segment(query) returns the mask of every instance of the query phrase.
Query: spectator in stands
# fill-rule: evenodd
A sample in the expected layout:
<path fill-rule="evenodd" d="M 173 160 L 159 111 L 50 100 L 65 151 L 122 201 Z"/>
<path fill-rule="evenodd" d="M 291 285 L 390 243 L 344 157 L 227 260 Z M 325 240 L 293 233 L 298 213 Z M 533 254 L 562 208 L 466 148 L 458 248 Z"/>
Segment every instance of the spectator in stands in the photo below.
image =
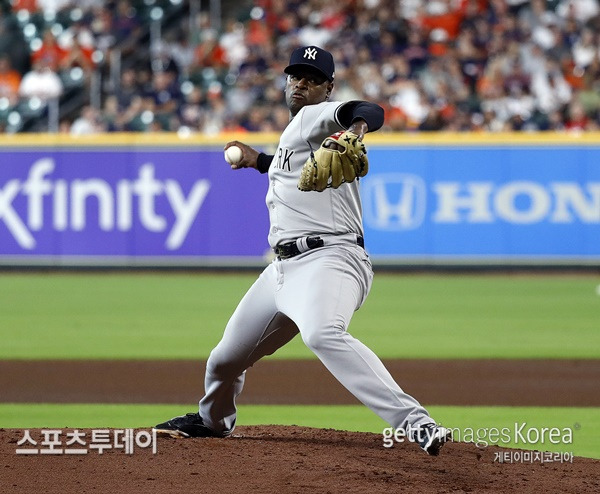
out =
<path fill-rule="evenodd" d="M 76 7 L 81 9 L 85 12 L 88 12 L 96 8 L 101 7 L 106 3 L 105 0 L 73 0 L 76 1 Z"/>
<path fill-rule="evenodd" d="M 587 68 L 582 78 L 583 84 L 581 89 L 578 94 L 578 98 L 583 106 L 586 113 L 598 123 L 600 123 L 600 56 L 597 56 Z"/>
<path fill-rule="evenodd" d="M 130 105 L 120 112 L 119 117 L 115 121 L 115 130 L 130 131 L 140 131 L 145 129 L 141 124 L 140 119 L 143 109 L 143 100 L 141 95 L 135 95 L 132 99 Z"/>
<path fill-rule="evenodd" d="M 129 0 L 118 0 L 116 4 L 116 9 L 112 21 L 112 30 L 115 35 L 116 43 L 119 44 L 123 42 L 131 42 L 132 39 L 137 33 L 140 28 L 140 23 L 136 9 L 134 8 Z"/>
<path fill-rule="evenodd" d="M 264 126 L 268 126 L 268 130 L 272 130 L 272 125 L 269 121 L 268 115 L 271 109 L 263 106 L 253 106 L 242 116 L 241 123 L 242 127 L 251 132 L 259 132 L 265 130 Z"/>
<path fill-rule="evenodd" d="M 106 131 L 106 127 L 104 126 L 101 118 L 97 110 L 91 106 L 88 105 L 83 108 L 79 117 L 74 120 L 70 128 L 70 135 L 85 135 L 94 134 Z"/>
<path fill-rule="evenodd" d="M 597 0 L 561 0 L 556 9 L 557 14 L 565 19 L 572 18 L 581 24 L 585 24 L 593 18 L 598 16 L 600 12 L 600 6 Z"/>
<path fill-rule="evenodd" d="M 71 45 L 62 59 L 59 66 L 60 71 L 66 71 L 77 67 L 82 69 L 86 80 L 89 80 L 90 77 L 95 65 L 92 58 L 92 50 L 81 45 L 77 38 L 73 38 L 71 41 Z"/>
<path fill-rule="evenodd" d="M 110 28 L 111 32 L 114 37 L 114 44 L 126 55 L 132 53 L 136 48 L 136 43 L 141 31 L 141 23 L 136 10 L 129 0 L 117 0 L 115 12 L 110 22 Z"/>
<path fill-rule="evenodd" d="M 95 47 L 99 50 L 107 54 L 116 43 L 116 36 L 112 29 L 113 25 L 113 18 L 110 10 L 106 6 L 102 4 L 92 7 L 92 8 L 88 16 L 90 20 L 87 20 L 90 30 L 93 35 L 95 42 Z"/>
<path fill-rule="evenodd" d="M 148 98 L 152 99 L 154 106 L 154 114 L 157 121 L 161 123 L 163 130 L 170 130 L 171 119 L 175 116 L 178 108 L 182 101 L 182 95 L 177 84 L 174 72 L 165 71 L 163 72 L 154 72 L 152 79 L 152 85 L 150 90 L 147 94 Z"/>
<path fill-rule="evenodd" d="M 64 88 L 62 82 L 56 73 L 51 69 L 52 60 L 49 58 L 40 58 L 35 63 L 33 69 L 24 76 L 19 87 L 19 95 L 24 98 L 31 98 L 36 97 L 45 102 L 51 99 L 58 98 L 63 92 Z"/>
<path fill-rule="evenodd" d="M 152 48 L 151 58 L 134 44 L 147 17 L 139 15 L 151 2 L 85 0 L 76 4 L 84 16 L 63 31 L 72 38 L 88 31 L 82 48 L 102 51 L 108 61 L 112 50 L 123 49 L 126 60 L 119 84 L 115 84 L 110 112 L 111 129 L 138 130 L 156 129 L 177 130 L 179 124 L 211 135 L 224 129 L 278 130 L 286 119 L 273 110 L 281 101 L 284 80 L 271 68 L 303 39 L 310 38 L 310 44 L 325 44 L 335 55 L 340 84 L 336 88 L 335 99 L 370 99 L 386 108 L 385 130 L 445 130 L 494 132 L 504 129 L 591 129 L 598 126 L 600 109 L 599 41 L 600 5 L 597 0 L 440 0 L 432 3 L 424 0 L 371 0 L 327 3 L 320 0 L 274 0 L 255 2 L 251 11 L 226 10 L 221 27 L 214 24 L 208 11 L 202 9 L 193 20 L 186 16 L 162 30 L 164 38 Z M 19 48 L 15 40 L 23 34 L 0 15 L 0 53 L 9 53 L 16 69 L 25 74 L 13 52 Z M 54 61 L 66 58 L 54 45 L 50 34 L 44 34 L 43 49 L 31 57 L 42 58 L 45 54 Z M 153 72 L 170 72 L 169 65 L 177 65 L 177 79 L 170 82 L 174 89 L 163 89 Z M 177 89 L 182 82 L 195 85 L 183 98 Z M 118 103 L 119 116 L 114 115 L 115 99 Z M 67 0 L 45 0 L 56 5 Z M 15 0 L 12 5 L 24 4 L 27 0 Z M 250 102 L 256 111 L 248 111 Z"/>
<path fill-rule="evenodd" d="M 586 28 L 581 31 L 581 36 L 573 45 L 572 50 L 573 58 L 577 66 L 585 68 L 591 64 L 595 57 L 600 56 L 600 47 L 598 43 L 599 39 L 598 33 L 595 33 L 591 28 Z"/>
<path fill-rule="evenodd" d="M 143 66 L 135 66 L 135 73 L 136 85 L 140 94 L 145 96 L 152 93 L 153 89 L 152 85 L 153 81 L 153 74 L 150 65 Z"/>
<path fill-rule="evenodd" d="M 17 103 L 20 83 L 22 78 L 20 73 L 13 69 L 11 64 L 10 59 L 7 55 L 0 55 L 0 98 L 7 98 L 10 106 L 13 106 Z"/>
<path fill-rule="evenodd" d="M 216 72 L 218 76 L 223 76 L 228 65 L 225 55 L 225 50 L 219 45 L 216 33 L 211 30 L 207 30 L 203 34 L 200 44 L 195 49 L 193 64 L 189 66 L 192 77 L 202 81 L 206 76 L 204 70 L 208 68 L 212 68 Z"/>
<path fill-rule="evenodd" d="M 593 130 L 598 130 L 593 120 L 589 119 L 585 112 L 583 105 L 579 101 L 575 100 L 568 105 L 567 116 L 565 123 L 565 129 L 571 131 L 580 131 L 578 132 Z"/>
<path fill-rule="evenodd" d="M 136 71 L 134 68 L 127 68 L 121 73 L 120 82 L 116 87 L 115 94 L 119 108 L 122 111 L 130 106 L 134 97 L 140 95 L 140 89 L 137 84 Z"/>
<path fill-rule="evenodd" d="M 177 70 L 181 77 L 187 79 L 190 73 L 190 68 L 193 64 L 195 55 L 194 51 L 194 47 L 190 42 L 190 37 L 187 29 L 182 27 L 182 29 L 176 33 L 173 34 L 171 38 L 165 38 L 165 50 L 168 54 L 169 58 L 176 64 Z"/>
<path fill-rule="evenodd" d="M 199 131 L 203 124 L 206 112 L 204 98 L 204 91 L 198 86 L 194 86 L 184 97 L 184 102 L 178 109 L 178 113 L 179 119 L 182 125 L 194 131 Z"/>
<path fill-rule="evenodd" d="M 17 22 L 16 17 L 0 9 L 0 54 L 5 55 L 9 57 L 13 68 L 22 75 L 31 69 L 31 64 L 28 44 L 25 40 L 22 31 Z"/>
<path fill-rule="evenodd" d="M 259 93 L 253 85 L 253 78 L 246 73 L 242 73 L 238 78 L 235 85 L 229 90 L 225 96 L 228 112 L 235 117 L 239 117 L 247 112 L 252 107 L 259 96 Z"/>
<path fill-rule="evenodd" d="M 209 135 L 215 135 L 222 132 L 226 118 L 228 114 L 225 102 L 223 98 L 222 89 L 222 85 L 217 82 L 213 82 L 209 87 L 207 93 L 207 111 L 201 130 L 202 133 Z"/>
<path fill-rule="evenodd" d="M 119 105 L 117 97 L 114 95 L 110 95 L 106 97 L 100 116 L 101 120 L 101 124 L 107 132 L 115 132 L 124 130 L 123 119 L 123 113 L 119 109 Z"/>
<path fill-rule="evenodd" d="M 566 81 L 557 63 L 552 61 L 546 61 L 545 70 L 537 72 L 533 75 L 532 83 L 531 87 L 532 93 L 536 100 L 536 106 L 544 114 L 549 115 L 556 111 L 560 111 L 571 100 L 572 94 L 572 89 Z"/>
<path fill-rule="evenodd" d="M 419 72 L 426 65 L 429 58 L 429 53 L 427 49 L 427 44 L 426 37 L 423 30 L 415 26 L 413 26 L 409 31 L 407 44 L 402 53 L 409 65 L 410 69 L 410 75 L 413 76 Z"/>
<path fill-rule="evenodd" d="M 58 44 L 64 49 L 69 50 L 75 41 L 81 48 L 81 49 L 90 55 L 94 50 L 96 45 L 96 41 L 92 32 L 88 26 L 81 19 L 75 21 L 70 25 L 64 29 L 58 37 Z"/>
<path fill-rule="evenodd" d="M 187 72 L 183 72 L 182 69 L 186 71 L 188 67 L 181 67 L 177 61 L 178 59 L 177 47 L 180 45 L 173 45 L 172 42 L 166 39 L 162 39 L 152 44 L 150 48 L 150 68 L 152 72 L 163 72 L 167 71 L 172 72 L 178 76 L 180 75 L 187 78 Z M 182 57 L 187 56 L 183 53 L 180 53 Z M 192 50 L 191 57 L 193 61 L 193 52 Z"/>
<path fill-rule="evenodd" d="M 228 62 L 230 71 L 237 72 L 238 68 L 244 61 L 248 54 L 248 47 L 244 44 L 245 34 L 245 28 L 243 24 L 234 19 L 229 19 L 226 24 L 225 32 L 220 37 L 219 43 L 225 52 L 225 60 Z"/>
<path fill-rule="evenodd" d="M 31 13 L 35 13 L 38 9 L 37 0 L 12 0 L 11 3 L 12 11 L 17 12 L 23 10 L 27 11 Z"/>
<path fill-rule="evenodd" d="M 43 59 L 52 71 L 57 72 L 60 68 L 61 64 L 67 55 L 67 51 L 60 46 L 51 30 L 49 29 L 44 31 L 40 48 L 32 52 L 31 59 L 32 65 L 35 65 L 38 61 Z"/>
<path fill-rule="evenodd" d="M 416 20 L 417 24 L 421 27 L 428 33 L 434 32 L 443 33 L 446 38 L 452 40 L 456 39 L 460 31 L 461 23 L 464 17 L 463 4 L 455 2 L 451 0 L 443 0 L 434 2 L 424 2 L 418 15 Z"/>
<path fill-rule="evenodd" d="M 489 109 L 484 110 L 482 116 L 481 130 L 492 132 L 498 132 L 502 131 L 504 126 L 502 121 L 498 119 L 495 112 L 492 108 L 487 108 Z"/>
<path fill-rule="evenodd" d="M 42 11 L 46 16 L 56 15 L 56 14 L 64 9 L 68 6 L 74 2 L 71 0 L 36 0 L 37 5 L 37 9 Z"/>

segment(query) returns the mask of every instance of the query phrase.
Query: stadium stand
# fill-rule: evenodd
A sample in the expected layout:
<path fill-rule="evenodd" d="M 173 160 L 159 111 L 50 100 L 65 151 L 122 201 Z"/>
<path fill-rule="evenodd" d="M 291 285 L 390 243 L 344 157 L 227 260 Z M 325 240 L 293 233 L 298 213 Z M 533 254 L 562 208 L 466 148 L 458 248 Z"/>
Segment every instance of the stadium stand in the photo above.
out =
<path fill-rule="evenodd" d="M 226 131 L 281 131 L 289 118 L 283 104 L 283 67 L 293 46 L 316 43 L 335 53 L 338 79 L 334 97 L 341 100 L 358 98 L 376 101 L 386 109 L 385 131 L 470 131 L 597 130 L 600 126 L 600 6 L 598 0 L 350 0 L 326 1 L 262 0 L 253 2 L 224 0 L 104 0 L 0 0 L 0 131 L 8 133 L 33 132 L 69 132 L 76 133 L 132 131 L 198 132 L 211 135 Z M 54 91 L 32 91 L 41 75 L 54 86 Z M 50 83 L 37 84 L 47 89 Z"/>

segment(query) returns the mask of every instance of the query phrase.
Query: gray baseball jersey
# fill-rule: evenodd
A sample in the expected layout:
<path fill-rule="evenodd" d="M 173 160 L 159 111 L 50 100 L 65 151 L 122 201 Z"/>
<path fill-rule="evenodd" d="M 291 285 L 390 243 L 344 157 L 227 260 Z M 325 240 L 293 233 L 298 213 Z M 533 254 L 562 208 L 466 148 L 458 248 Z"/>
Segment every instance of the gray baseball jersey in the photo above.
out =
<path fill-rule="evenodd" d="M 326 137 L 344 128 L 337 118 L 338 109 L 345 103 L 339 102 L 325 102 L 303 107 L 291 121 L 282 134 L 272 163 L 269 169 L 269 188 L 266 199 L 270 219 L 269 244 L 273 247 L 281 243 L 289 242 L 308 235 L 323 234 L 341 235 L 347 233 L 354 233 L 363 235 L 362 214 L 358 180 L 335 189 L 329 188 L 322 192 L 302 192 L 297 187 L 302 167 L 309 157 L 311 150 L 316 151 Z"/>

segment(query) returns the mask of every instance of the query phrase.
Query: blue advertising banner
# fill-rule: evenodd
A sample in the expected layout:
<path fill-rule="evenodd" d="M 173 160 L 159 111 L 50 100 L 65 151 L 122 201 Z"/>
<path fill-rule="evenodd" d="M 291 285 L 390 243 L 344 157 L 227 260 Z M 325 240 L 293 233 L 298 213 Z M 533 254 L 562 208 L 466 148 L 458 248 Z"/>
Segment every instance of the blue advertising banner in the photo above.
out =
<path fill-rule="evenodd" d="M 55 145 L 26 145 L 17 140 L 8 146 L 0 144 L 0 264 L 11 264 L 188 265 L 263 265 L 268 254 L 268 215 L 264 201 L 268 180 L 254 170 L 231 171 L 223 159 L 222 142 L 182 143 L 172 136 L 165 143 L 139 142 L 129 136 L 118 139 L 109 135 L 97 146 L 62 138 Z M 525 140 L 481 143 L 474 138 L 460 142 L 428 140 L 422 142 L 406 136 L 368 136 L 370 171 L 361 181 L 366 246 L 375 263 L 397 264 L 490 263 L 582 264 L 600 266 L 600 138 L 576 145 L 545 138 L 539 143 Z M 257 143 L 245 140 L 261 149 L 277 140 L 276 135 Z"/>
<path fill-rule="evenodd" d="M 254 171 L 233 173 L 224 161 L 222 150 L 161 149 L 150 150 L 130 149 L 9 151 L 0 153 L 0 256 L 7 261 L 13 256 L 91 258 L 126 258 L 157 256 L 182 258 L 189 257 L 263 257 L 267 249 L 268 216 L 263 199 L 267 186 L 265 179 Z"/>
<path fill-rule="evenodd" d="M 600 147 L 536 147 L 528 146 L 478 147 L 437 146 L 433 147 L 374 148 L 370 153 L 371 171 L 362 183 L 365 234 L 370 252 L 374 258 L 461 260 L 508 260 L 512 259 L 565 260 L 600 260 Z"/>

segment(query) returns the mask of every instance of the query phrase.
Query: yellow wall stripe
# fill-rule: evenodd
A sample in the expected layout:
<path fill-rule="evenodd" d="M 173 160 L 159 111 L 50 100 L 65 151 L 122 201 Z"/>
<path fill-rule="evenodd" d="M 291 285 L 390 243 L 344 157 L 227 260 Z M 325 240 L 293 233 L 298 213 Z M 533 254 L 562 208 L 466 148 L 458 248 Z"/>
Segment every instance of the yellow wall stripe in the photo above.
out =
<path fill-rule="evenodd" d="M 186 146 L 210 146 L 221 147 L 229 141 L 238 140 L 253 146 L 275 145 L 278 141 L 280 134 L 276 133 L 224 133 L 212 136 L 198 134 L 180 135 L 173 133 L 109 133 L 86 136 L 72 136 L 64 134 L 28 134 L 0 135 L 0 149 L 29 147 L 100 147 L 149 146 L 153 147 Z M 456 146 L 460 147 L 471 146 L 509 146 L 513 145 L 526 146 L 600 146 L 600 132 L 574 133 L 539 132 L 533 133 L 522 132 L 518 133 L 460 133 L 438 132 L 420 132 L 418 133 L 383 133 L 369 134 L 365 139 L 366 145 L 391 146 Z"/>

